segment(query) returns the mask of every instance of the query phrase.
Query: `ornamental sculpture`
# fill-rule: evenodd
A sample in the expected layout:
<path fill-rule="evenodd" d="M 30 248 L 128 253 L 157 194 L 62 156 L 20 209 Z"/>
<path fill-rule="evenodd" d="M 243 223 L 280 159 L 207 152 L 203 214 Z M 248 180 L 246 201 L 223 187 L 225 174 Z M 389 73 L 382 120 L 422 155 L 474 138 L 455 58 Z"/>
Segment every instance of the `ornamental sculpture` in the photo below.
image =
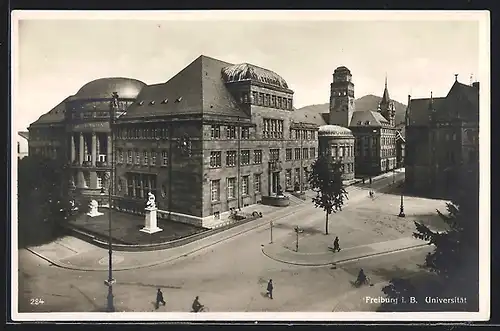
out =
<path fill-rule="evenodd" d="M 148 200 L 146 204 L 146 209 L 156 209 L 155 197 L 153 193 L 149 192 L 148 195 Z"/>

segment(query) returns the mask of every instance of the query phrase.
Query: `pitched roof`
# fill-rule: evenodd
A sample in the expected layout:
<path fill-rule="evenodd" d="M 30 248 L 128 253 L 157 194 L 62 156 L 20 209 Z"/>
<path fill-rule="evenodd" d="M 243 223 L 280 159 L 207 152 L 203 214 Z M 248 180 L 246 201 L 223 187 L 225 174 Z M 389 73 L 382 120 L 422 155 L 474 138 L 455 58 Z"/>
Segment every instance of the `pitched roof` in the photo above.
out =
<path fill-rule="evenodd" d="M 278 74 L 268 69 L 262 68 L 258 66 L 246 63 L 231 65 L 223 68 L 222 73 L 223 78 L 226 83 L 252 80 L 257 81 L 278 87 L 282 88 L 289 89 L 287 82 Z"/>
<path fill-rule="evenodd" d="M 57 105 L 52 109 L 48 112 L 40 116 L 39 119 L 32 123 L 31 125 L 33 125 L 59 123 L 63 122 L 65 117 L 65 102 L 73 96 L 70 96 Z"/>
<path fill-rule="evenodd" d="M 26 139 L 27 140 L 29 140 L 29 132 L 27 131 L 18 131 L 19 136 L 20 136 Z"/>
<path fill-rule="evenodd" d="M 384 124 L 390 124 L 380 113 L 373 111 L 354 111 L 349 127 L 362 127 L 367 126 L 378 127 Z"/>
<path fill-rule="evenodd" d="M 429 108 L 430 98 L 423 98 L 419 99 L 411 99 L 409 107 L 408 114 L 409 125 L 418 126 L 425 126 L 429 124 L 430 118 L 430 112 Z M 439 113 L 440 110 L 445 101 L 445 98 L 441 97 L 440 98 L 432 97 L 434 110 Z"/>
<path fill-rule="evenodd" d="M 389 94 L 387 84 L 387 78 L 386 76 L 385 82 L 385 86 L 382 98 L 380 104 L 384 105 L 385 104 L 389 104 L 391 100 Z"/>
<path fill-rule="evenodd" d="M 328 118 L 329 114 L 327 112 L 326 114 L 318 113 L 314 111 L 306 109 L 302 109 L 298 110 L 296 109 L 291 112 L 292 119 L 294 122 L 301 123 L 306 123 L 313 124 L 319 126 L 327 125 L 328 123 Z M 324 116 L 324 115 L 326 115 L 326 120 Z"/>
<path fill-rule="evenodd" d="M 469 120 L 479 120 L 479 91 L 477 87 L 463 84 L 457 81 L 453 85 L 446 97 L 446 100 L 438 113 L 438 119 L 442 119 L 445 120 L 451 118 L 457 118 L 457 117 Z"/>
<path fill-rule="evenodd" d="M 121 117 L 122 120 L 141 117 L 173 115 L 204 114 L 208 114 L 238 117 L 248 117 L 240 108 L 232 96 L 226 88 L 221 77 L 221 69 L 232 64 L 207 57 L 202 55 L 166 82 L 163 83 L 145 86 L 138 95 L 135 103 L 128 108 L 126 114 Z"/>

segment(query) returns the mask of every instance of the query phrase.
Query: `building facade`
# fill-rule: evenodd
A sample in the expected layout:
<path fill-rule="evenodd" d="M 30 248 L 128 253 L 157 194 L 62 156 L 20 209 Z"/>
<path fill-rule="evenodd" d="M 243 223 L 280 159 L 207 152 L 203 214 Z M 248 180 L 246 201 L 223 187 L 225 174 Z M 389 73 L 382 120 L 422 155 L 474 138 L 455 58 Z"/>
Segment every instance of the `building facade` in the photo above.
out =
<path fill-rule="evenodd" d="M 479 82 L 468 85 L 462 84 L 456 79 L 447 96 L 438 98 L 431 96 L 425 99 L 409 99 L 407 111 L 406 132 L 406 186 L 410 192 L 444 198 L 448 198 L 457 188 L 463 175 L 469 167 L 477 167 L 479 160 Z"/>
<path fill-rule="evenodd" d="M 336 125 L 350 129 L 355 138 L 355 167 L 356 175 L 360 177 L 367 176 L 373 176 L 396 169 L 398 165 L 396 160 L 397 148 L 397 130 L 395 126 L 395 108 L 394 103 L 390 98 L 386 80 L 382 99 L 380 103 L 377 111 L 355 111 L 355 105 L 354 84 L 352 78 L 352 74 L 348 68 L 342 66 L 335 69 L 333 76 L 333 81 L 330 87 L 330 101 L 329 124 Z"/>
<path fill-rule="evenodd" d="M 16 143 L 17 153 L 18 160 L 19 160 L 29 155 L 29 142 L 28 144 L 29 138 L 29 132 L 23 131 L 19 131 Z"/>
<path fill-rule="evenodd" d="M 114 208 L 133 213 L 143 213 L 148 191 L 155 193 L 160 216 L 197 225 L 210 226 L 219 222 L 232 210 L 261 202 L 263 196 L 274 196 L 283 190 L 307 189 L 306 171 L 317 157 L 317 123 L 297 115 L 293 107 L 293 92 L 283 78 L 270 70 L 246 63 L 235 65 L 205 56 L 201 56 L 165 83 L 147 85 L 134 79 L 124 78 L 104 78 L 89 83 L 30 126 L 30 132 L 46 132 L 47 138 L 32 148 L 48 147 L 47 141 L 57 141 L 58 154 L 69 167 L 68 180 L 78 199 L 94 199 L 106 204 L 108 189 L 112 190 Z"/>
<path fill-rule="evenodd" d="M 347 128 L 334 125 L 326 125 L 320 127 L 318 131 L 318 148 L 321 155 L 325 155 L 334 162 L 341 162 L 342 176 L 343 180 L 353 180 L 355 173 L 355 139 L 351 131 Z"/>

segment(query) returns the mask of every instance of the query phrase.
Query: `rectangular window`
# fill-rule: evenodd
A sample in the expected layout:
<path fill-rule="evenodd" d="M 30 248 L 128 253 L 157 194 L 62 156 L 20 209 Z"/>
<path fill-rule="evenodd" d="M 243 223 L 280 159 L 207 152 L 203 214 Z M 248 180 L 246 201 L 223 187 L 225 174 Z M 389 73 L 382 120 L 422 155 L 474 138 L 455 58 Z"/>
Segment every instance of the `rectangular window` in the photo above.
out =
<path fill-rule="evenodd" d="M 221 161 L 221 151 L 212 151 L 210 155 L 210 167 L 213 168 L 217 168 L 222 166 Z"/>
<path fill-rule="evenodd" d="M 166 150 L 162 151 L 162 161 L 161 165 L 163 166 L 167 166 L 169 161 L 168 158 L 168 151 L 164 151 Z"/>
<path fill-rule="evenodd" d="M 284 121 L 283 120 L 271 119 L 264 119 L 264 127 L 263 134 L 264 138 L 283 138 L 284 125 Z"/>
<path fill-rule="evenodd" d="M 249 176 L 243 176 L 242 179 L 242 184 L 241 182 L 242 188 L 242 195 L 247 195 L 249 194 L 248 190 L 249 186 Z"/>
<path fill-rule="evenodd" d="M 254 150 L 254 164 L 261 164 L 262 162 L 262 150 Z"/>
<path fill-rule="evenodd" d="M 312 159 L 316 158 L 316 153 L 315 148 L 310 148 L 310 152 L 309 154 L 310 158 L 314 158 Z"/>
<path fill-rule="evenodd" d="M 279 161 L 280 158 L 279 153 L 280 150 L 278 149 L 271 149 L 270 152 L 270 161 Z"/>
<path fill-rule="evenodd" d="M 302 155 L 303 153 L 303 159 L 308 159 L 308 148 L 303 148 Z"/>
<path fill-rule="evenodd" d="M 227 197 L 228 199 L 232 199 L 235 198 L 235 194 L 236 178 L 232 177 L 227 179 Z"/>
<path fill-rule="evenodd" d="M 261 174 L 255 174 L 254 177 L 254 189 L 255 193 L 260 193 L 261 191 Z"/>
<path fill-rule="evenodd" d="M 295 130 L 295 139 L 300 139 L 300 130 Z"/>
<path fill-rule="evenodd" d="M 151 164 L 152 166 L 156 166 L 156 164 L 157 152 L 155 151 L 151 151 Z"/>
<path fill-rule="evenodd" d="M 122 149 L 119 149 L 118 152 L 118 163 L 121 164 L 124 162 L 124 153 Z"/>
<path fill-rule="evenodd" d="M 226 154 L 226 166 L 231 167 L 236 165 L 236 155 L 237 157 L 236 151 L 227 151 Z"/>
<path fill-rule="evenodd" d="M 241 139 L 249 139 L 250 137 L 250 129 L 248 128 L 241 128 Z"/>
<path fill-rule="evenodd" d="M 211 138 L 214 139 L 219 139 L 220 137 L 220 126 L 218 125 L 212 125 L 211 128 Z"/>
<path fill-rule="evenodd" d="M 292 150 L 291 148 L 287 148 L 286 151 L 286 161 L 288 161 L 292 160 Z"/>
<path fill-rule="evenodd" d="M 236 137 L 236 127 L 234 126 L 227 126 L 226 131 L 226 135 L 227 139 L 235 139 Z"/>
<path fill-rule="evenodd" d="M 143 164 L 145 165 L 149 165 L 149 162 L 148 151 L 144 151 L 143 154 Z"/>
<path fill-rule="evenodd" d="M 301 154 L 300 156 L 301 151 L 300 148 L 295 148 L 295 160 L 300 160 Z"/>
<path fill-rule="evenodd" d="M 140 157 L 140 152 L 138 151 L 136 151 L 135 159 L 135 163 L 136 165 L 140 165 L 140 160 L 141 162 Z"/>
<path fill-rule="evenodd" d="M 259 98 L 258 103 L 259 105 L 263 105 L 264 103 L 263 98 L 264 100 L 264 95 L 263 93 L 259 93 Z"/>
<path fill-rule="evenodd" d="M 292 170 L 290 169 L 286 169 L 285 178 L 285 182 L 286 188 L 291 188 L 292 186 Z"/>
<path fill-rule="evenodd" d="M 241 153 L 241 165 L 246 165 L 250 164 L 250 151 L 248 150 L 242 150 Z"/>
<path fill-rule="evenodd" d="M 282 98 L 280 97 L 277 98 L 278 104 L 278 108 L 281 109 L 282 107 Z"/>
<path fill-rule="evenodd" d="M 295 183 L 299 183 L 301 182 L 300 175 L 300 168 L 295 168 Z"/>
<path fill-rule="evenodd" d="M 99 189 L 103 187 L 103 175 L 98 173 L 97 176 L 97 188 Z"/>
<path fill-rule="evenodd" d="M 130 149 L 127 153 L 127 164 L 132 164 L 133 162 L 132 150 L 131 152 Z"/>
<path fill-rule="evenodd" d="M 216 202 L 216 201 L 220 201 L 220 180 L 212 180 L 211 183 L 211 201 Z"/>

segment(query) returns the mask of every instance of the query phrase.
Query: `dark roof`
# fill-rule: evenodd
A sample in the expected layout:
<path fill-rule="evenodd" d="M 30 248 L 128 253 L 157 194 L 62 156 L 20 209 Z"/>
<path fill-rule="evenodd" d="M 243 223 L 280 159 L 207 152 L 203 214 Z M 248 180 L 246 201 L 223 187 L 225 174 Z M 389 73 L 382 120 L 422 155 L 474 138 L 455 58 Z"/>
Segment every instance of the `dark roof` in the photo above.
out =
<path fill-rule="evenodd" d="M 433 104 L 432 108 L 435 110 L 436 120 L 449 120 L 458 118 L 479 121 L 479 91 L 477 87 L 463 84 L 456 81 L 451 88 L 446 97 L 437 98 L 433 97 L 432 100 Z M 431 120 L 430 115 L 430 104 L 431 98 L 423 99 L 411 99 L 410 106 L 408 114 L 409 118 L 409 125 L 423 126 L 427 126 Z"/>
<path fill-rule="evenodd" d="M 365 126 L 379 127 L 385 124 L 390 124 L 380 113 L 373 111 L 354 111 L 349 127 L 367 127 Z"/>
<path fill-rule="evenodd" d="M 65 99 L 60 103 L 53 108 L 53 109 L 39 117 L 40 118 L 31 124 L 32 125 L 45 124 L 60 123 L 64 121 L 65 115 L 65 103 L 70 97 L 69 97 Z"/>
<path fill-rule="evenodd" d="M 430 118 L 430 111 L 429 106 L 431 98 L 422 98 L 420 99 L 411 99 L 409 107 L 408 114 L 409 125 L 418 126 L 425 126 L 429 124 Z M 445 98 L 442 97 L 438 98 L 433 97 L 433 106 L 437 113 L 442 106 L 444 104 Z"/>
<path fill-rule="evenodd" d="M 466 120 L 477 121 L 479 120 L 479 89 L 474 86 L 462 84 L 457 81 L 453 85 L 446 97 L 446 100 L 437 114 L 437 119 L 445 120 L 458 117 Z"/>
<path fill-rule="evenodd" d="M 29 132 L 27 131 L 18 131 L 18 133 L 19 135 L 27 140 L 29 140 Z"/>
<path fill-rule="evenodd" d="M 210 114 L 224 116 L 240 117 L 244 118 L 248 116 L 241 110 L 236 102 L 225 86 L 221 76 L 221 70 L 231 64 L 202 55 L 166 82 L 158 84 L 145 86 L 138 95 L 136 101 L 127 110 L 126 114 L 121 117 L 122 120 L 147 116 L 183 115 L 196 114 Z"/>
<path fill-rule="evenodd" d="M 387 77 L 385 81 L 385 86 L 381 102 L 379 103 L 382 104 L 389 104 L 391 101 L 388 90 L 387 83 Z"/>
<path fill-rule="evenodd" d="M 240 64 L 232 65 L 226 67 L 222 69 L 222 77 L 226 83 L 244 81 L 252 80 L 261 82 L 267 84 L 282 88 L 288 89 L 288 84 L 281 76 L 274 72 L 268 69 L 262 68 L 251 64 L 245 63 Z"/>
<path fill-rule="evenodd" d="M 119 97 L 125 99 L 135 99 L 141 90 L 146 84 L 136 79 L 120 77 L 110 77 L 108 78 L 102 78 L 94 80 L 82 86 L 76 94 L 71 98 L 72 100 L 79 99 L 88 99 L 111 98 L 113 92 L 117 92 Z"/>

